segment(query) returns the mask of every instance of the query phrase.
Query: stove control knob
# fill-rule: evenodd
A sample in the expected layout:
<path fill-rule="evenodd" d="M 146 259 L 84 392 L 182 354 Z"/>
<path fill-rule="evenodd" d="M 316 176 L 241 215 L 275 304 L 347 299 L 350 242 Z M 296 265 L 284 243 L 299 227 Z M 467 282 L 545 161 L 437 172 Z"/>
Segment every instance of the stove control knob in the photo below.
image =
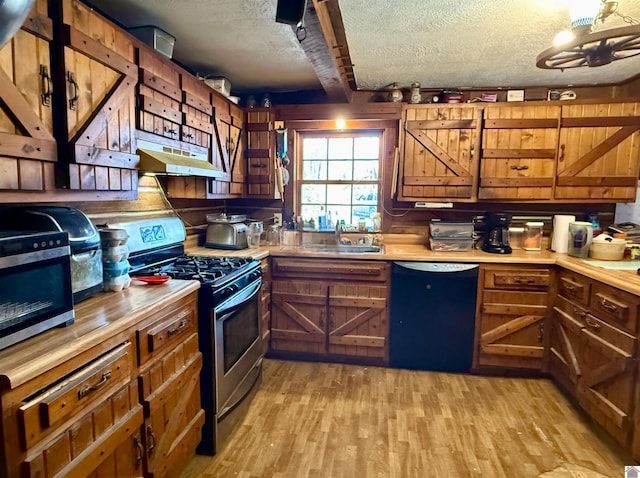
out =
<path fill-rule="evenodd" d="M 238 290 L 238 286 L 235 284 L 233 284 L 224 289 L 223 293 L 225 297 L 228 297 L 234 294 Z"/>
<path fill-rule="evenodd" d="M 254 271 L 250 273 L 249 277 L 252 281 L 260 277 L 261 275 L 260 271 Z"/>

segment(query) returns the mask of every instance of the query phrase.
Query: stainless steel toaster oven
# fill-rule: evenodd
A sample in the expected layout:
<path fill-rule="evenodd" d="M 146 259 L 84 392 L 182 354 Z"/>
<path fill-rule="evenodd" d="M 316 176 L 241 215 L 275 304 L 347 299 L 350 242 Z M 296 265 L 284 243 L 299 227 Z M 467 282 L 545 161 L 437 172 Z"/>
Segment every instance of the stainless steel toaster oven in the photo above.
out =
<path fill-rule="evenodd" d="M 0 349 L 6 348 L 16 343 L 56 326 L 73 324 L 74 315 L 70 265 L 70 250 L 67 232 L 38 232 L 0 231 L 0 314 Z"/>

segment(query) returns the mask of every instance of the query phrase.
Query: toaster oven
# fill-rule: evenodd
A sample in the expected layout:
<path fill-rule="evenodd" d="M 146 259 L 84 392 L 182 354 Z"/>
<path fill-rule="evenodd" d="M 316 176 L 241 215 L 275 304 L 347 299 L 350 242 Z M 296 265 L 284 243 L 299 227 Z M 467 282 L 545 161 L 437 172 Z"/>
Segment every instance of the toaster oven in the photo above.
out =
<path fill-rule="evenodd" d="M 0 236 L 0 300 L 0 349 L 6 348 L 16 343 L 56 326 L 72 324 L 74 317 L 70 262 L 70 250 L 67 232 L 39 232 L 1 231 Z"/>

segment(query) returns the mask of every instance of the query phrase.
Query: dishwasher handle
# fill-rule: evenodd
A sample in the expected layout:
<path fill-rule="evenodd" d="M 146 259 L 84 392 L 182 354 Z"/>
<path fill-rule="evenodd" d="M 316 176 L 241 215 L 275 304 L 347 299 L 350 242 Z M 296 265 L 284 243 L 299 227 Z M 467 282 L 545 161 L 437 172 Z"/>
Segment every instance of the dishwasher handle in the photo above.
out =
<path fill-rule="evenodd" d="M 414 262 L 394 261 L 394 264 L 400 267 L 421 272 L 449 273 L 453 273 L 467 271 L 475 269 L 479 267 L 479 264 L 459 263 L 429 262 Z"/>

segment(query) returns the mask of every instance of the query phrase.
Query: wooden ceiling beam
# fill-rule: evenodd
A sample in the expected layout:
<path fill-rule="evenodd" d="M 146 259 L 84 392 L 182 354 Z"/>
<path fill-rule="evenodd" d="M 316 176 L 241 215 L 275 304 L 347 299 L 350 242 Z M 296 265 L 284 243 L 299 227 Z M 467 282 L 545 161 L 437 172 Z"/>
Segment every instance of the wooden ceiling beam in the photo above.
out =
<path fill-rule="evenodd" d="M 350 102 L 355 84 L 345 73 L 351 69 L 351 64 L 348 55 L 348 48 L 345 53 L 345 42 L 336 39 L 333 25 L 336 21 L 330 17 L 327 1 L 312 0 L 307 2 L 303 25 L 304 31 L 298 31 L 296 27 L 293 27 L 300 40 L 300 44 L 311 63 L 315 73 L 330 101 L 338 103 L 345 102 Z M 336 45 L 340 45 L 340 49 L 336 51 Z M 341 14 L 339 20 L 341 26 Z"/>

